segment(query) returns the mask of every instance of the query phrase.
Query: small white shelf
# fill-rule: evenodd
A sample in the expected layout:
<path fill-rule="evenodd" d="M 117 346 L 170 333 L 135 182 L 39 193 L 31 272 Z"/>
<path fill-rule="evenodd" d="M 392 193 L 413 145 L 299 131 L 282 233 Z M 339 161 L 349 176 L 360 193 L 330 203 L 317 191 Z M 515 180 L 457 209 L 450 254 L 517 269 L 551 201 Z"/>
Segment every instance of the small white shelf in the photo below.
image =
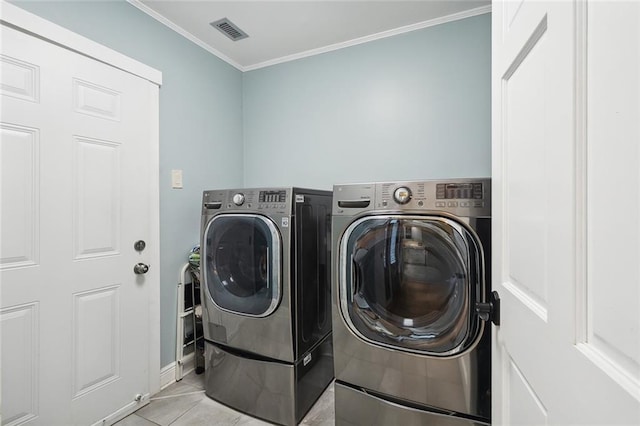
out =
<path fill-rule="evenodd" d="M 202 308 L 201 304 L 199 268 L 187 263 L 180 270 L 177 292 L 177 313 L 176 348 L 176 381 L 181 380 L 185 374 L 195 368 L 204 367 L 203 353 L 204 349 L 204 339 L 202 325 Z M 196 370 L 196 374 L 203 371 Z"/>

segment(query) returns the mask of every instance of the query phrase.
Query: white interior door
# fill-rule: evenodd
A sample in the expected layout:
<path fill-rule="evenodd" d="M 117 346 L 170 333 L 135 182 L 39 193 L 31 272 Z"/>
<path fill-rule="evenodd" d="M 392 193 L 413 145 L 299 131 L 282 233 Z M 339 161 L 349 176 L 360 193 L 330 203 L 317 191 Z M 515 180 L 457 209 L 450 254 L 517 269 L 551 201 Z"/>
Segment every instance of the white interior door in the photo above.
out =
<path fill-rule="evenodd" d="M 159 232 L 154 226 L 151 189 L 158 180 L 152 164 L 157 120 L 157 84 L 3 25 L 2 29 L 1 116 L 1 241 L 2 424 L 84 425 L 108 423 L 147 402 L 150 390 L 150 311 L 151 289 L 157 292 L 158 264 L 152 264 L 148 275 L 135 275 L 133 266 L 139 262 L 147 264 L 157 260 L 157 246 L 136 251 L 133 243 L 139 239 L 156 246 Z"/>
<path fill-rule="evenodd" d="M 640 2 L 540 1 L 493 1 L 493 230 L 493 287 L 502 297 L 502 325 L 494 330 L 493 393 L 493 423 L 507 425 L 640 424 L 640 135 Z"/>

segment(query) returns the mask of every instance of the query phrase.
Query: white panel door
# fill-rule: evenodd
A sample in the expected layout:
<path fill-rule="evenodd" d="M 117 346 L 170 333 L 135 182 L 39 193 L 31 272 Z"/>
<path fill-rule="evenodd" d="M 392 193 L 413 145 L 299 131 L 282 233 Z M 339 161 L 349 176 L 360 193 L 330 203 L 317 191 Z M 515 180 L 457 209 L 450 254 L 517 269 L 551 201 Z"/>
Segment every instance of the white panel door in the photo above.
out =
<path fill-rule="evenodd" d="M 493 289 L 500 293 L 502 310 L 501 325 L 493 331 L 493 420 L 496 425 L 640 425 L 640 107 L 640 2 L 533 1 L 493 1 L 492 49 L 493 53 Z"/>
<path fill-rule="evenodd" d="M 148 263 L 153 250 L 135 251 L 134 241 L 157 242 L 157 230 L 152 229 L 150 195 L 154 175 L 150 157 L 158 87 L 148 81 L 3 25 L 2 29 L 1 84 L 1 198 L 2 202 L 0 268 L 2 275 L 0 322 L 2 335 L 2 425 L 32 424 L 45 425 L 91 425 L 114 413 L 126 413 L 149 401 L 149 318 L 150 280 L 157 280 L 158 265 L 152 265 L 149 275 L 134 275 L 134 265 L 139 262 Z"/>

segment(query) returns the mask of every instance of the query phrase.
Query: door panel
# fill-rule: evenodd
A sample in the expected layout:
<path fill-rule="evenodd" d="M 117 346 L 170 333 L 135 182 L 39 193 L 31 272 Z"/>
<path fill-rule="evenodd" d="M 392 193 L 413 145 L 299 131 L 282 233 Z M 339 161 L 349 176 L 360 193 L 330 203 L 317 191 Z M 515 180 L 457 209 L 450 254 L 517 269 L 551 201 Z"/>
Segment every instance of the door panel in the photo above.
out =
<path fill-rule="evenodd" d="M 638 139 L 639 98 L 640 6 L 634 2 L 538 2 L 526 0 L 519 2 L 493 2 L 493 225 L 493 289 L 501 293 L 502 325 L 493 332 L 493 420 L 495 424 L 640 424 L 640 342 L 638 338 L 640 321 L 637 259 L 640 235 L 635 219 L 628 224 L 619 218 L 637 217 L 640 205 Z"/>
<path fill-rule="evenodd" d="M 10 209 L 3 209 L 1 222 L 2 236 L 0 266 L 3 269 L 36 265 L 39 260 L 39 238 L 40 234 L 38 202 L 40 198 L 39 156 L 40 150 L 38 129 L 1 123 L 0 128 L 0 137 L 2 141 L 2 147 L 0 160 L 2 185 L 2 206 L 14 206 Z"/>
<path fill-rule="evenodd" d="M 506 261 L 513 293 L 519 295 L 521 300 L 537 312 L 545 321 L 548 301 L 547 263 L 544 257 L 547 252 L 548 239 L 544 228 L 549 219 L 550 212 L 546 209 L 547 186 L 535 184 L 544 180 L 545 168 L 540 166 L 553 148 L 545 139 L 544 128 L 540 123 L 545 123 L 545 97 L 538 92 L 538 88 L 545 87 L 545 69 L 549 66 L 547 48 L 546 15 L 540 22 L 527 42 L 526 57 L 513 63 L 503 81 L 503 95 L 510 114 L 504 124 L 510 146 L 506 152 L 505 167 L 505 186 L 507 203 L 505 211 L 506 238 L 505 245 Z"/>
<path fill-rule="evenodd" d="M 132 268 L 137 262 L 151 263 L 156 250 L 152 246 L 138 254 L 132 244 L 141 239 L 150 243 L 157 241 L 157 230 L 152 229 L 150 191 L 156 178 L 151 167 L 153 103 L 158 86 L 125 72 L 2 25 L 2 144 L 0 155 L 2 170 L 2 240 L 0 269 L 2 273 L 2 360 L 15 360 L 16 375 L 2 368 L 3 423 L 24 422 L 31 424 L 93 424 L 117 412 L 126 413 L 147 402 L 149 394 L 149 316 L 151 283 L 158 279 L 154 269 L 146 276 L 135 275 Z M 142 401 L 134 401 L 136 394 L 143 396 Z"/>
<path fill-rule="evenodd" d="M 120 243 L 121 226 L 120 219 L 121 199 L 120 188 L 121 150 L 120 143 L 77 136 L 73 136 L 74 171 L 73 175 L 74 203 L 73 215 L 74 231 L 74 259 L 93 258 L 120 254 Z"/>
<path fill-rule="evenodd" d="M 571 276 L 571 263 L 566 261 L 571 246 L 565 239 L 572 226 L 570 193 L 573 176 L 569 168 L 553 170 L 553 156 L 571 163 L 571 124 L 554 124 L 557 115 L 571 116 L 571 60 L 569 56 L 553 59 L 564 49 L 570 49 L 571 28 L 566 26 L 572 15 L 572 6 L 567 2 L 547 3 L 524 0 L 516 8 L 512 2 L 501 3 L 493 10 L 494 76 L 494 163 L 493 172 L 494 192 L 493 289 L 498 291 L 502 299 L 501 325 L 494 334 L 493 365 L 494 377 L 493 420 L 494 424 L 553 424 L 554 420 L 549 411 L 553 399 L 551 383 L 544 380 L 543 371 L 558 363 L 549 351 L 553 330 L 549 323 L 549 311 L 560 286 L 566 286 Z M 555 266 L 551 251 L 566 258 Z M 549 28 L 549 22 L 557 22 L 556 26 Z M 549 294 L 549 288 L 556 288 L 555 293 Z M 557 205 L 551 201 L 558 197 Z M 553 181 L 559 181 L 554 189 Z"/>
<path fill-rule="evenodd" d="M 39 415 L 40 408 L 38 400 L 39 396 L 39 340 L 38 331 L 39 317 L 38 302 L 28 304 L 5 309 L 0 313 L 0 327 L 2 328 L 3 340 L 12 342 L 13 346 L 9 348 L 3 344 L 1 354 L 3 365 L 12 367 L 2 369 L 2 388 L 7 389 L 11 383 L 11 392 L 3 392 L 3 424 L 18 424 L 28 422 Z"/>
<path fill-rule="evenodd" d="M 120 316 L 118 311 L 121 305 L 120 300 L 120 287 L 111 287 L 74 294 L 73 331 L 72 367 L 73 389 L 72 393 L 74 398 L 81 396 L 118 378 L 120 374 L 120 360 L 119 355 L 121 348 L 120 327 L 119 320 Z"/>
<path fill-rule="evenodd" d="M 579 320 L 581 347 L 594 363 L 640 400 L 640 285 L 640 269 L 637 265 L 640 258 L 640 226 L 637 220 L 625 221 L 620 230 L 612 227 L 612 216 L 622 211 L 625 217 L 640 218 L 640 150 L 638 142 L 640 138 L 640 34 L 640 6 L 636 3 L 612 6 L 591 1 L 586 12 L 586 25 L 588 29 L 586 52 L 586 74 L 588 78 L 584 88 L 587 100 L 586 116 L 598 118 L 587 121 L 585 131 L 586 173 L 585 177 L 586 193 L 584 235 L 586 246 L 586 262 L 584 286 L 579 288 L 581 305 Z M 611 210 L 610 201 L 616 199 L 615 214 Z"/>

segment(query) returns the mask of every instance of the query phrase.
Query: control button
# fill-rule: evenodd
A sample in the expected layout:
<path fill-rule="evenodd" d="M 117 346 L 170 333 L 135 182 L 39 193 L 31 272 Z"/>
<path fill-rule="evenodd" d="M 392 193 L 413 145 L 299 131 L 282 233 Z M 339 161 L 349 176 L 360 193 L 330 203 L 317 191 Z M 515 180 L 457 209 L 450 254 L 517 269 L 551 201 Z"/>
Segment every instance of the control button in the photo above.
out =
<path fill-rule="evenodd" d="M 232 200 L 235 205 L 240 206 L 245 203 L 245 198 L 244 194 L 240 193 L 236 193 L 235 195 L 234 193 Z"/>
<path fill-rule="evenodd" d="M 252 206 L 251 202 L 250 204 L 249 202 L 247 205 L 248 208 L 251 208 Z"/>
<path fill-rule="evenodd" d="M 387 200 L 383 200 L 382 202 L 382 206 L 385 207 L 389 204 L 388 203 Z"/>
<path fill-rule="evenodd" d="M 458 207 L 458 202 L 454 201 L 450 201 L 449 203 L 448 201 L 448 207 Z"/>
<path fill-rule="evenodd" d="M 471 206 L 471 203 L 467 201 L 462 201 L 464 202 L 460 202 L 460 207 L 467 207 L 467 208 Z"/>
<path fill-rule="evenodd" d="M 420 201 L 417 202 L 419 203 L 417 203 L 419 207 L 423 207 L 424 203 L 421 199 Z"/>
<path fill-rule="evenodd" d="M 442 201 L 437 201 L 435 204 L 436 207 L 446 207 L 446 202 Z"/>
<path fill-rule="evenodd" d="M 226 205 L 228 206 L 226 207 L 231 208 L 232 206 L 232 204 L 230 203 Z"/>
<path fill-rule="evenodd" d="M 395 201 L 400 204 L 406 204 L 411 200 L 412 194 L 410 189 L 406 187 L 398 187 L 394 192 L 393 196 Z"/>
<path fill-rule="evenodd" d="M 484 202 L 480 202 L 476 201 L 475 203 L 474 201 L 473 207 L 477 208 L 481 208 L 484 207 Z"/>
<path fill-rule="evenodd" d="M 281 204 L 280 207 L 281 208 L 285 208 L 285 204 Z"/>

